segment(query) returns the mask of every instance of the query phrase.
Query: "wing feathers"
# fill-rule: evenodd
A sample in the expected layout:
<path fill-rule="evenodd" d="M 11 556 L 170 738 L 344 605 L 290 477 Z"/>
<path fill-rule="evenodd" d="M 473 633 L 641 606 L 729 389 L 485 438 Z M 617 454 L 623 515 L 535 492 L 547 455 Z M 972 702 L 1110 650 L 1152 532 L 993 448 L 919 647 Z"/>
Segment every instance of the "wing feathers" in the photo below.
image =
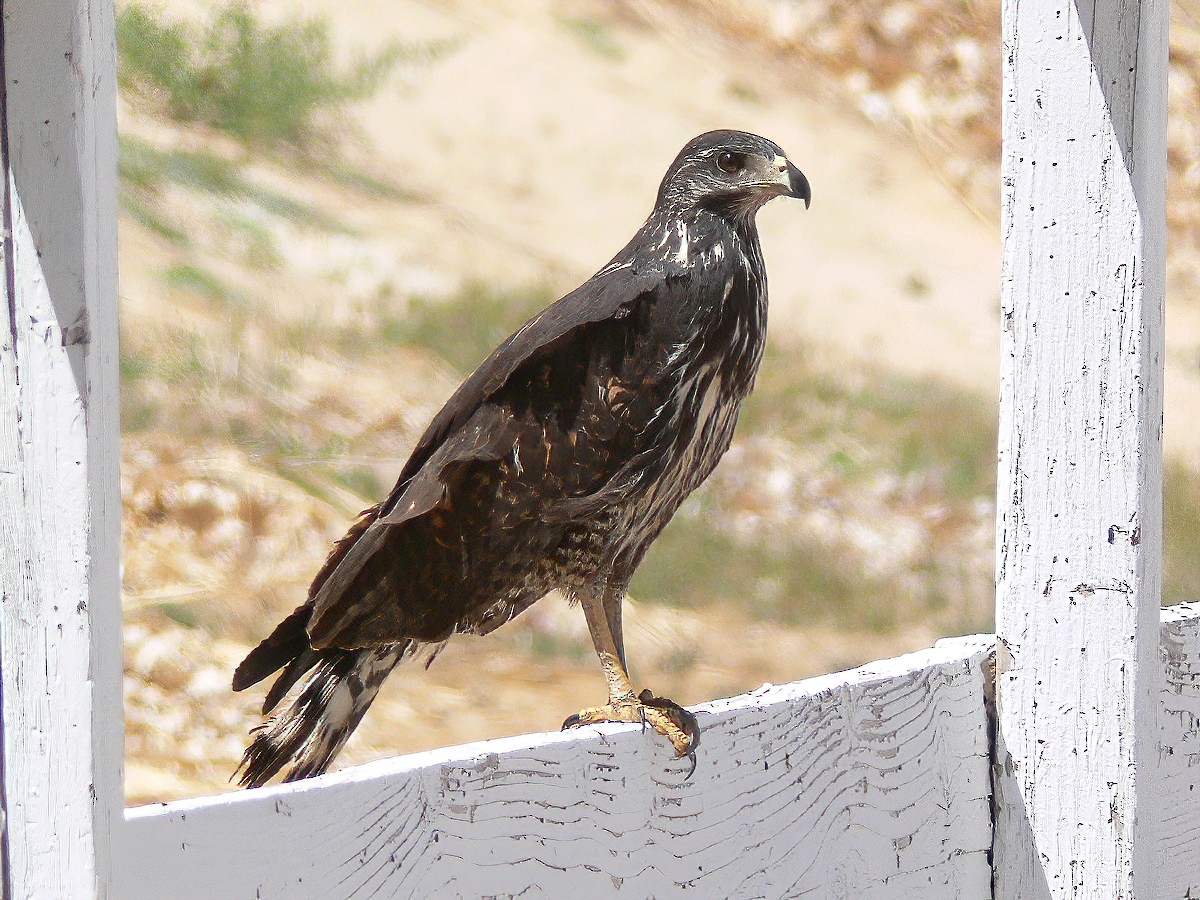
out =
<path fill-rule="evenodd" d="M 660 286 L 665 278 L 661 272 L 635 273 L 631 267 L 611 268 L 611 263 L 594 277 L 541 312 L 505 341 L 464 381 L 429 425 L 401 473 L 392 500 L 454 430 L 462 426 L 481 405 L 505 386 L 517 370 L 545 354 L 572 332 L 615 316 L 621 308 L 631 305 Z"/>
<path fill-rule="evenodd" d="M 355 647 L 407 638 L 439 641 L 464 626 L 474 598 L 497 589 L 482 581 L 493 566 L 473 573 L 470 559 L 485 543 L 496 549 L 500 535 L 486 533 L 499 520 L 511 528 L 525 522 L 560 527 L 575 517 L 603 509 L 637 483 L 630 475 L 641 461 L 629 452 L 611 453 L 610 440 L 631 440 L 627 406 L 662 371 L 637 373 L 638 383 L 618 384 L 609 368 L 627 357 L 631 342 L 650 340 L 649 336 L 625 334 L 640 317 L 617 312 L 641 308 L 639 301 L 658 302 L 667 294 L 661 274 L 639 275 L 627 267 L 602 274 L 554 304 L 508 339 L 466 380 L 427 429 L 386 502 L 368 512 L 339 543 L 313 586 L 306 635 L 314 648 Z"/>

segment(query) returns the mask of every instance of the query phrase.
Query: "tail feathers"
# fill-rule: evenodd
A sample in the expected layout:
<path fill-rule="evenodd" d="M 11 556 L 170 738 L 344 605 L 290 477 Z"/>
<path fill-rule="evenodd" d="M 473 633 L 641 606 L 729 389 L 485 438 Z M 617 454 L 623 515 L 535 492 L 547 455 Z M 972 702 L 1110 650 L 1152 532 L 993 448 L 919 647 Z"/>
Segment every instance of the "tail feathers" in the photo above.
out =
<path fill-rule="evenodd" d="M 239 664 L 233 676 L 232 687 L 234 691 L 241 691 L 263 680 L 283 667 L 282 672 L 267 693 L 262 708 L 262 715 L 270 713 L 287 693 L 307 672 L 324 659 L 338 655 L 341 651 L 323 652 L 314 650 L 311 646 L 306 631 L 306 625 L 312 609 L 304 604 L 291 614 Z"/>
<path fill-rule="evenodd" d="M 238 665 L 233 677 L 232 687 L 234 691 L 240 691 L 261 681 L 285 665 L 293 662 L 311 648 L 306 629 L 312 609 L 306 604 L 297 608 L 287 617 Z M 292 678 L 291 684 L 297 680 L 301 672 Z M 312 659 L 307 668 L 315 664 L 316 659 Z"/>
<path fill-rule="evenodd" d="M 265 696 L 261 711 L 264 716 L 272 712 L 283 698 L 299 680 L 324 658 L 336 657 L 339 652 L 321 654 L 306 646 L 282 671 Z"/>
<path fill-rule="evenodd" d="M 308 649 L 289 664 L 268 695 L 269 709 L 307 670 L 312 669 L 291 703 L 253 731 L 254 737 L 235 773 L 242 787 L 260 787 L 287 767 L 284 781 L 293 781 L 323 773 L 328 768 L 375 698 L 384 680 L 411 647 L 407 641 L 363 650 L 329 650 L 317 652 Z"/>

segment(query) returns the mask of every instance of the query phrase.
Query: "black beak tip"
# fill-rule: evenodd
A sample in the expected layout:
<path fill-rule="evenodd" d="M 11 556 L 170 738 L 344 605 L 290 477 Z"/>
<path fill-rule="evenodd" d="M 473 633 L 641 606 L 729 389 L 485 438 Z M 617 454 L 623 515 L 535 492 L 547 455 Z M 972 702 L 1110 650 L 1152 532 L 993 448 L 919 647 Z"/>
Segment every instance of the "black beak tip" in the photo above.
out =
<path fill-rule="evenodd" d="M 788 172 L 791 196 L 803 200 L 807 209 L 811 206 L 811 187 L 809 182 L 805 175 L 797 168 L 789 162 L 788 165 Z"/>

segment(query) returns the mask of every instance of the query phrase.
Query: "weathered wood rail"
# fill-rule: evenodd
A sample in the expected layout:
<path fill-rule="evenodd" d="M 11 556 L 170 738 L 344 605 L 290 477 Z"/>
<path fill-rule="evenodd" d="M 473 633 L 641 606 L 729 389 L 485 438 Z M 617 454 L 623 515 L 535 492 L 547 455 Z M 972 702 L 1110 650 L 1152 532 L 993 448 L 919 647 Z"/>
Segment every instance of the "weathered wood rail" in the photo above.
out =
<path fill-rule="evenodd" d="M 0 329 L 0 868 L 4 898 L 675 896 L 1196 900 L 1200 889 L 1200 603 L 1160 611 L 1166 19 L 1165 0 L 1005 0 L 1002 345 L 996 637 L 950 639 L 928 651 L 700 707 L 705 731 L 696 771 L 629 725 L 507 739 L 390 760 L 293 785 L 123 811 L 118 567 L 115 238 L 115 64 L 111 0 L 5 0 L 0 18 L 0 204 L 7 327 Z"/>
<path fill-rule="evenodd" d="M 1155 791 L 1157 838 L 1154 862 L 1158 876 L 1155 897 L 1193 899 L 1200 896 L 1200 602 L 1163 609 L 1161 631 L 1161 654 L 1165 672 L 1164 684 L 1159 694 L 1159 736 L 1155 750 Z"/>
<path fill-rule="evenodd" d="M 990 893 L 991 801 L 984 667 L 993 639 L 967 638 L 944 642 L 932 650 L 700 706 L 703 740 L 693 776 L 688 759 L 676 760 L 665 742 L 649 740 L 634 726 L 603 726 L 580 733 L 532 735 L 422 753 L 363 766 L 307 782 L 226 796 L 133 809 L 128 813 L 127 852 L 119 873 L 127 895 L 145 898 L 306 897 L 666 897 L 692 891 L 696 897 L 984 897 Z"/>

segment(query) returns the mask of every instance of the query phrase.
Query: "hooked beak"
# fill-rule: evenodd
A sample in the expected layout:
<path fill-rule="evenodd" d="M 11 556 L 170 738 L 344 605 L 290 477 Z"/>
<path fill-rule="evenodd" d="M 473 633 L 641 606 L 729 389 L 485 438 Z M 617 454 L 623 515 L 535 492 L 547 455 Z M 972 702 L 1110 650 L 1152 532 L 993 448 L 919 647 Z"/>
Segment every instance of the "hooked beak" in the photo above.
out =
<path fill-rule="evenodd" d="M 778 183 L 784 187 L 787 195 L 804 201 L 806 209 L 811 205 L 811 188 L 808 180 L 804 174 L 788 160 L 780 155 L 775 158 L 775 163 L 779 170 Z"/>

